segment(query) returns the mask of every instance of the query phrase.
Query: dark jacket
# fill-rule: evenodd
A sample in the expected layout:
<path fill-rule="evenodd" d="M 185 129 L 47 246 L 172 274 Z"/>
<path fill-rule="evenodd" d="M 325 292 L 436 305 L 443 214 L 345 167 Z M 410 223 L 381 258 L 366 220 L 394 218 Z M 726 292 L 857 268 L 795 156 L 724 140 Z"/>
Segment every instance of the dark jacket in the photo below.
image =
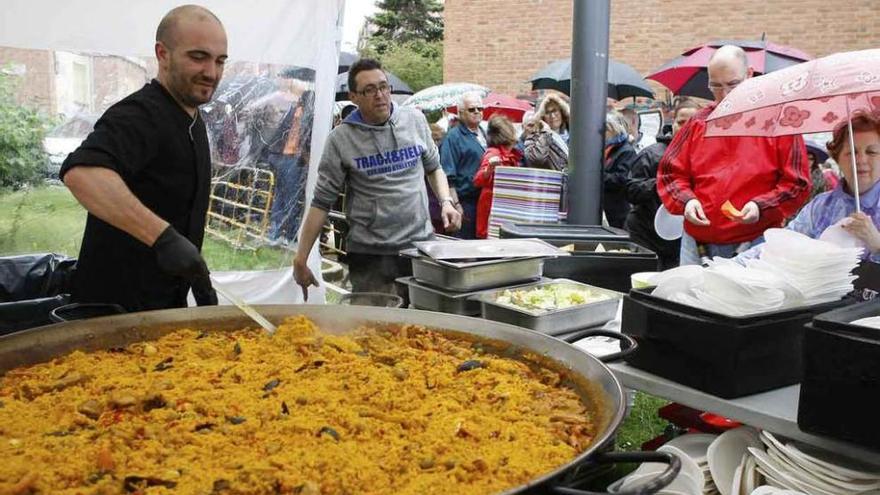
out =
<path fill-rule="evenodd" d="M 626 228 L 635 242 L 652 250 L 660 256 L 664 269 L 677 265 L 680 247 L 680 241 L 667 241 L 660 238 L 654 228 L 654 218 L 661 203 L 657 192 L 656 183 L 658 165 L 671 139 L 671 136 L 659 136 L 655 144 L 649 146 L 641 151 L 633 164 L 626 186 L 626 199 L 632 206 L 626 221 Z"/>
<path fill-rule="evenodd" d="M 479 167 L 486 148 L 479 141 L 476 133 L 468 129 L 466 125 L 460 124 L 447 133 L 440 148 L 440 162 L 449 181 L 457 191 L 458 196 L 461 201 L 470 201 L 475 203 L 479 194 L 479 190 L 473 186 L 473 178 Z M 482 128 L 476 131 L 482 133 Z"/>
<path fill-rule="evenodd" d="M 553 131 L 547 130 L 540 130 L 529 135 L 524 138 L 523 146 L 524 162 L 526 167 L 565 171 L 568 165 L 568 150 L 560 146 L 553 138 Z"/>
<path fill-rule="evenodd" d="M 603 198 L 603 209 L 609 224 L 614 227 L 623 228 L 630 207 L 626 197 L 626 186 L 632 164 L 636 158 L 636 153 L 631 144 L 625 142 L 612 147 L 607 154 L 604 171 L 603 182 L 604 193 Z"/>
<path fill-rule="evenodd" d="M 165 220 L 197 247 L 201 247 L 204 233 L 211 175 L 211 161 L 205 124 L 199 113 L 193 120 L 157 81 L 153 80 L 143 88 L 110 107 L 96 123 L 93 131 L 65 161 L 60 172 L 62 178 L 73 166 L 104 166 L 117 172 L 130 190 L 146 207 Z M 89 214 L 87 220 L 73 283 L 72 298 L 79 302 L 118 303 L 130 311 L 136 311 L 186 306 L 186 295 L 190 285 L 183 279 L 170 276 L 160 270 L 152 249 L 130 235 Z"/>

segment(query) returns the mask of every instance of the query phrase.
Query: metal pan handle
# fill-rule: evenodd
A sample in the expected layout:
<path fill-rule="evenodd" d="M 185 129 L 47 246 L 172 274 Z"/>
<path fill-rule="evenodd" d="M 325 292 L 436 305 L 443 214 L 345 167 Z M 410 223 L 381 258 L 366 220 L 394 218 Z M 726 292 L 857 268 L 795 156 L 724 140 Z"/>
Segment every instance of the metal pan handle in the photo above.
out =
<path fill-rule="evenodd" d="M 621 341 L 621 351 L 603 356 L 596 356 L 601 362 L 606 363 L 620 360 L 636 351 L 638 347 L 637 342 L 631 337 L 621 332 L 597 329 L 589 329 L 573 333 L 560 338 L 566 342 L 572 344 L 585 338 L 596 336 L 602 336 L 615 339 Z"/>
<path fill-rule="evenodd" d="M 654 494 L 670 484 L 678 475 L 681 469 L 681 462 L 678 457 L 668 452 L 653 451 L 655 452 L 618 452 L 600 453 L 588 459 L 587 464 L 605 464 L 655 462 L 667 464 L 667 468 L 657 476 L 649 481 L 639 485 L 637 489 L 617 492 L 617 495 L 645 495 Z M 563 486 L 552 486 L 550 492 L 561 495 L 606 495 L 607 492 L 596 492 L 580 490 Z"/>
<path fill-rule="evenodd" d="M 127 312 L 123 307 L 117 304 L 109 303 L 73 303 L 55 308 L 49 313 L 50 320 L 56 323 L 61 323 L 73 320 L 104 316 L 123 314 Z"/>

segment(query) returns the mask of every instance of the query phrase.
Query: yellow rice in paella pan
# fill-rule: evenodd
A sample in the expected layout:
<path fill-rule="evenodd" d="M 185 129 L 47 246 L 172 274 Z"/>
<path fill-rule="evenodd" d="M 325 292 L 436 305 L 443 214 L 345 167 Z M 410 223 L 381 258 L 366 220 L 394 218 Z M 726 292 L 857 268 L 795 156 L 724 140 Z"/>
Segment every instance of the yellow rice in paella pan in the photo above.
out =
<path fill-rule="evenodd" d="M 154 341 L 93 353 L 75 352 L 50 362 L 9 370 L 0 380 L 0 494 L 306 494 L 492 494 L 527 482 L 566 464 L 590 445 L 596 433 L 592 407 L 564 384 L 565 374 L 538 364 L 538 360 L 506 358 L 487 350 L 486 344 L 414 326 L 363 328 L 344 336 L 323 334 L 305 317 L 289 318 L 272 338 L 251 329 L 229 332 L 176 331 Z"/>

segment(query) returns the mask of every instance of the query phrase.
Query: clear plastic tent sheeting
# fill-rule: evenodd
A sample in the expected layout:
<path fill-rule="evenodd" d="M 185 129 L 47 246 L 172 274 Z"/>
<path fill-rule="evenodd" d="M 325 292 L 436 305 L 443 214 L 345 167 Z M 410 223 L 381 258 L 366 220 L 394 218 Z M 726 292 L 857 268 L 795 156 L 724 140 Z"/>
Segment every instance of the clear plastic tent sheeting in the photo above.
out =
<path fill-rule="evenodd" d="M 209 234 L 239 249 L 253 250 L 266 246 L 289 248 L 295 247 L 298 228 L 305 210 L 306 190 L 311 154 L 311 141 L 315 110 L 314 71 L 295 67 L 276 67 L 255 71 L 249 64 L 239 63 L 230 67 L 212 102 L 202 107 L 211 145 L 214 168 L 208 227 Z"/>
<path fill-rule="evenodd" d="M 213 100 L 201 108 L 211 147 L 213 167 L 212 193 L 203 252 L 212 272 L 231 281 L 259 279 L 262 287 L 278 287 L 275 294 L 260 292 L 259 302 L 301 302 L 302 292 L 290 280 L 289 273 L 300 225 L 314 186 L 317 164 L 331 125 L 340 32 L 344 0 L 317 2 L 306 0 L 264 0 L 256 6 L 233 0 L 208 0 L 201 3 L 219 17 L 227 31 L 230 58 Z M 166 0 L 128 4 L 109 0 L 76 0 L 60 3 L 49 0 L 8 0 L 0 17 L 0 51 L 6 59 L 21 51 L 20 60 L 6 60 L 21 73 L 24 86 L 38 87 L 30 77 L 55 72 L 53 82 L 44 94 L 30 90 L 29 96 L 58 122 L 43 144 L 51 156 L 46 175 L 54 174 L 67 154 L 81 143 L 100 115 L 112 104 L 143 86 L 158 73 L 152 46 L 156 27 L 163 14 L 180 3 Z M 308 262 L 316 276 L 320 277 L 321 258 L 314 249 Z M 36 67 L 35 59 L 54 61 L 53 67 Z M 31 56 L 39 49 L 49 52 L 45 58 Z M 318 291 L 308 301 L 323 300 L 323 291 Z M 239 294 L 248 299 L 245 284 Z M 287 283 L 269 283 L 265 277 Z"/>

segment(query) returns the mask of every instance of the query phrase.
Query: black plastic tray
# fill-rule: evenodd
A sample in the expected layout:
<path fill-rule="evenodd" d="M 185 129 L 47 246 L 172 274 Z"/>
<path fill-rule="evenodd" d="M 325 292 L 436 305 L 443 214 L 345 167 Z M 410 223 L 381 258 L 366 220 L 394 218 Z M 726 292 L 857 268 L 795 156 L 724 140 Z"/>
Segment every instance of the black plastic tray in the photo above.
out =
<path fill-rule="evenodd" d="M 554 240 L 550 243 L 560 247 L 569 244 L 574 244 L 574 251 L 570 252 L 572 256 L 546 259 L 544 265 L 544 275 L 553 278 L 565 278 L 620 292 L 628 292 L 631 285 L 630 277 L 633 273 L 657 271 L 659 267 L 659 260 L 654 252 L 633 242 L 611 241 Z M 625 248 L 633 252 L 628 253 L 612 252 L 595 252 L 595 247 L 601 243 L 606 250 Z"/>
<path fill-rule="evenodd" d="M 629 234 L 626 230 L 598 225 L 579 225 L 535 223 L 505 223 L 500 226 L 499 237 L 504 238 L 536 238 L 546 241 L 562 241 L 573 242 L 594 240 L 605 241 L 629 241 Z"/>
<path fill-rule="evenodd" d="M 799 401 L 797 423 L 803 431 L 848 441 L 880 451 L 880 428 L 877 423 L 876 399 L 880 393 L 880 329 L 851 325 L 851 321 L 866 317 L 880 315 L 880 299 L 849 306 L 816 316 L 811 324 L 806 325 L 803 348 L 804 373 Z"/>
<path fill-rule="evenodd" d="M 802 376 L 802 346 L 804 326 L 814 315 L 851 303 L 848 299 L 806 307 L 782 310 L 743 317 L 728 316 L 654 297 L 649 293 L 654 289 L 634 289 L 624 298 L 622 320 L 623 332 L 634 337 L 639 342 L 639 350 L 626 359 L 633 366 L 691 387 L 724 398 L 735 398 L 798 383 Z"/>

